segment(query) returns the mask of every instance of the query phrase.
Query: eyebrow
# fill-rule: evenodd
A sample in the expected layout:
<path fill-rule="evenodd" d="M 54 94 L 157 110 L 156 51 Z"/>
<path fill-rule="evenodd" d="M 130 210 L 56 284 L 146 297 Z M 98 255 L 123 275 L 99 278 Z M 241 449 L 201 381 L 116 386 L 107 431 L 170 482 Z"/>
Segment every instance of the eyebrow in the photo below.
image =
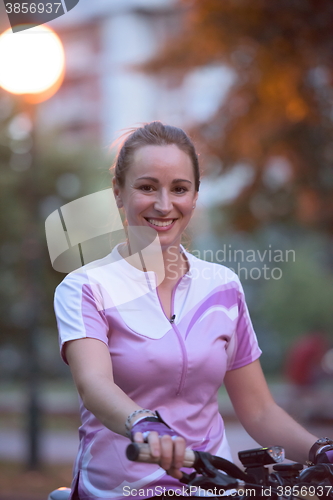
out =
<path fill-rule="evenodd" d="M 156 183 L 159 183 L 159 180 L 155 178 L 148 176 L 138 177 L 137 181 L 142 180 L 150 180 Z M 175 179 L 172 181 L 172 185 L 173 184 L 180 182 L 186 182 L 192 184 L 192 182 L 186 179 Z"/>

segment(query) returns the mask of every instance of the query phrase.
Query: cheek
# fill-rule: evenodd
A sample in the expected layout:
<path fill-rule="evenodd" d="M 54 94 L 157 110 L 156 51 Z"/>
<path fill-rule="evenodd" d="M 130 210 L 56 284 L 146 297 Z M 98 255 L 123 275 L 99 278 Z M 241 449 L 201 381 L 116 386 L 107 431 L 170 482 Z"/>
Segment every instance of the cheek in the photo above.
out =
<path fill-rule="evenodd" d="M 187 215 L 191 215 L 193 211 L 193 205 L 195 204 L 195 200 L 193 196 L 192 195 L 183 200 L 182 209 L 183 213 Z"/>
<path fill-rule="evenodd" d="M 138 193 L 133 193 L 128 197 L 127 202 L 125 208 L 125 210 L 128 216 L 134 216 L 147 208 L 148 203 L 146 198 Z"/>

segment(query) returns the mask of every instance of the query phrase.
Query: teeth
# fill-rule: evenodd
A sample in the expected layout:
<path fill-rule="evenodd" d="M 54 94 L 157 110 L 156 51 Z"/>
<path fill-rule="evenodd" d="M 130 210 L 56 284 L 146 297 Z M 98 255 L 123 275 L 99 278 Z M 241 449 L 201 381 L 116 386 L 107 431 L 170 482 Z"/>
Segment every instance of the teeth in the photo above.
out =
<path fill-rule="evenodd" d="M 149 223 L 157 226 L 164 227 L 171 225 L 174 221 L 175 220 L 166 221 L 164 222 L 153 219 L 148 219 L 148 221 Z"/>

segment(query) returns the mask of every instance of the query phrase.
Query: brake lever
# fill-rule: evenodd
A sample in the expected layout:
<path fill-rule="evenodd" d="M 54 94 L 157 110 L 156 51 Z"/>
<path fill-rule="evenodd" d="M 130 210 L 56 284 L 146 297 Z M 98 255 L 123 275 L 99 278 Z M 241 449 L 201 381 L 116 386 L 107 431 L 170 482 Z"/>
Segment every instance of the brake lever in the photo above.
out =
<path fill-rule="evenodd" d="M 243 488 L 246 483 L 242 480 L 234 478 L 216 469 L 211 463 L 209 459 L 210 455 L 208 453 L 195 451 L 195 460 L 193 466 L 197 473 L 202 475 L 198 478 L 195 472 L 193 473 L 183 480 L 188 480 L 187 484 L 191 486 L 204 486 L 208 487 L 212 485 L 229 489 L 236 489 Z"/>

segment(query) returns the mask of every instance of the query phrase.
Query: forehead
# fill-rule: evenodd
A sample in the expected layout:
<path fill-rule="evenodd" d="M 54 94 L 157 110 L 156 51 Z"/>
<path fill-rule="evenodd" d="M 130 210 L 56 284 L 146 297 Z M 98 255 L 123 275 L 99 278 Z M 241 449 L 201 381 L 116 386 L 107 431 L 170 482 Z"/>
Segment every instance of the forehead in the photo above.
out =
<path fill-rule="evenodd" d="M 175 144 L 161 146 L 149 145 L 141 147 L 135 151 L 128 174 L 137 177 L 143 175 L 155 176 L 159 174 L 164 176 L 177 174 L 178 177 L 180 172 L 188 178 L 192 179 L 194 176 L 192 162 L 188 154 L 181 150 Z"/>

